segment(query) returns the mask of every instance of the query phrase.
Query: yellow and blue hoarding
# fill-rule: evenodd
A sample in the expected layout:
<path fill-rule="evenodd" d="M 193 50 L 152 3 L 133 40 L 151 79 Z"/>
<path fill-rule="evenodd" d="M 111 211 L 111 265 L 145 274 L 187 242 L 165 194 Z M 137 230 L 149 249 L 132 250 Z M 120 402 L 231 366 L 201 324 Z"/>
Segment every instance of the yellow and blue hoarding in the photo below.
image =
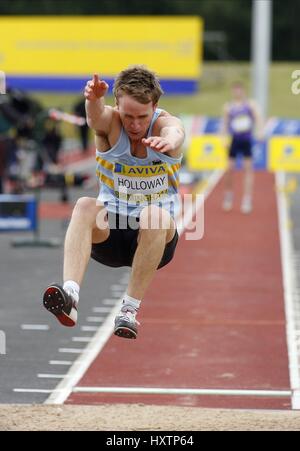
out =
<path fill-rule="evenodd" d="M 50 91 L 55 90 L 72 91 L 80 89 L 93 74 L 97 73 L 111 84 L 115 76 L 123 69 L 134 64 L 144 64 L 157 73 L 161 80 L 163 87 L 167 93 L 191 93 L 197 90 L 199 77 L 201 72 L 203 23 L 199 17 L 151 16 L 82 16 L 1 16 L 0 21 L 0 69 L 6 73 L 8 84 L 25 89 Z"/>
<path fill-rule="evenodd" d="M 213 135 L 205 134 L 206 135 L 197 136 L 193 137 L 191 141 L 189 150 L 187 154 L 187 165 L 190 170 L 199 171 L 206 170 L 225 169 L 227 165 L 227 155 L 226 150 L 223 144 L 221 137 L 217 135 Z"/>
<path fill-rule="evenodd" d="M 268 166 L 270 171 L 300 172 L 300 136 L 274 136 L 270 139 L 269 143 Z"/>
<path fill-rule="evenodd" d="M 253 139 L 252 143 L 253 161 L 253 165 L 256 170 L 267 170 L 273 172 L 283 171 L 288 172 L 300 172 L 300 121 L 295 119 L 289 119 L 271 118 L 266 131 L 266 137 L 262 140 Z M 221 118 L 195 117 L 194 124 L 190 126 L 192 136 L 186 153 L 187 164 L 190 170 L 197 171 L 207 171 L 217 169 L 226 169 L 228 164 L 228 148 L 230 143 L 229 138 L 226 146 L 220 135 L 221 123 Z M 238 169 L 242 167 L 243 160 L 242 156 L 238 156 L 235 164 Z"/>
<path fill-rule="evenodd" d="M 225 147 L 223 139 L 218 135 L 205 134 L 200 136 L 196 136 L 192 138 L 187 154 L 187 163 L 190 170 L 197 171 L 206 171 L 218 169 L 223 170 L 227 168 L 228 164 L 228 151 L 229 139 Z M 252 149 L 253 155 L 253 163 L 254 169 L 259 170 L 266 169 L 267 159 L 267 154 L 266 143 L 263 141 L 259 141 L 253 140 L 253 145 Z M 236 160 L 236 168 L 241 170 L 243 162 L 243 158 L 239 155 Z"/>

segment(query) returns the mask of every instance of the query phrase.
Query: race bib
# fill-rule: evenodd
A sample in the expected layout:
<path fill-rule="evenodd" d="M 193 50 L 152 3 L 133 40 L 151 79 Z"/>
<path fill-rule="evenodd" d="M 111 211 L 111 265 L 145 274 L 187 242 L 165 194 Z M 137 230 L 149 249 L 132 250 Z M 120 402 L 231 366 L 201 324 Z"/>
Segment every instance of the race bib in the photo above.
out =
<path fill-rule="evenodd" d="M 165 163 L 155 165 L 143 166 L 131 166 L 123 164 L 115 163 L 114 170 L 114 189 L 116 197 L 127 202 L 129 204 L 148 204 L 159 200 L 168 195 L 168 165 Z"/>
<path fill-rule="evenodd" d="M 252 127 L 252 119 L 248 116 L 250 115 L 240 115 L 233 119 L 231 123 L 231 127 L 234 132 L 239 133 L 251 131 Z"/>

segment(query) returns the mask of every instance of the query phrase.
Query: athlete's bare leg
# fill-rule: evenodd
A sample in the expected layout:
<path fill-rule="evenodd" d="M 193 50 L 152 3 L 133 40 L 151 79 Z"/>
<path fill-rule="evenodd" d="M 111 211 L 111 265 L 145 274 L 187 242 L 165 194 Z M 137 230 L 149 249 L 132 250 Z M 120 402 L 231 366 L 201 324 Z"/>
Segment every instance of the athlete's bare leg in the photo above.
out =
<path fill-rule="evenodd" d="M 248 196 L 251 198 L 253 193 L 254 177 L 253 163 L 252 158 L 245 158 L 244 163 L 245 176 L 244 179 L 244 196 Z"/>
<path fill-rule="evenodd" d="M 138 244 L 133 261 L 131 274 L 129 284 L 123 302 L 121 310 L 115 319 L 115 327 L 114 334 L 120 337 L 132 339 L 137 337 L 139 323 L 135 318 L 144 295 L 152 280 L 162 258 L 166 244 L 172 240 L 176 232 L 176 227 L 174 222 L 169 213 L 165 210 L 154 205 L 143 208 L 140 217 L 140 228 L 138 238 Z"/>
<path fill-rule="evenodd" d="M 98 204 L 96 199 L 84 197 L 78 200 L 74 208 L 71 220 L 66 234 L 64 254 L 64 283 L 63 287 L 57 284 L 52 284 L 48 286 L 43 295 L 43 303 L 45 308 L 57 317 L 58 321 L 65 326 L 72 327 L 76 325 L 78 316 L 77 307 L 79 299 L 79 291 L 87 266 L 91 253 L 92 242 L 104 242 L 108 237 L 110 232 L 106 220 L 106 209 L 102 204 Z"/>
<path fill-rule="evenodd" d="M 71 220 L 66 234 L 64 252 L 64 281 L 70 280 L 75 282 L 80 286 L 82 282 L 91 254 L 92 243 L 100 243 L 106 240 L 109 235 L 109 226 L 105 219 L 106 213 L 105 207 L 97 202 L 95 198 L 83 197 L 78 200 L 74 208 Z"/>
<path fill-rule="evenodd" d="M 226 172 L 224 176 L 224 193 L 223 208 L 225 211 L 229 211 L 232 209 L 233 205 L 233 183 L 235 164 L 236 162 L 234 158 L 230 158 L 228 163 L 228 167 Z"/>
<path fill-rule="evenodd" d="M 233 192 L 233 183 L 235 164 L 236 160 L 234 158 L 230 158 L 228 163 L 228 167 L 224 176 L 224 187 L 226 192 L 229 191 Z"/>
<path fill-rule="evenodd" d="M 152 280 L 163 255 L 166 244 L 173 239 L 175 232 L 175 223 L 167 211 L 156 206 L 152 205 L 143 209 L 140 216 L 140 226 L 137 249 L 134 257 L 130 279 L 127 291 L 128 295 L 136 299 L 143 299 L 146 291 Z"/>
<path fill-rule="evenodd" d="M 246 214 L 251 213 L 252 209 L 252 198 L 253 192 L 254 178 L 254 174 L 252 158 L 245 158 L 244 165 L 245 174 L 244 179 L 244 190 L 242 202 L 241 207 L 241 211 Z"/>

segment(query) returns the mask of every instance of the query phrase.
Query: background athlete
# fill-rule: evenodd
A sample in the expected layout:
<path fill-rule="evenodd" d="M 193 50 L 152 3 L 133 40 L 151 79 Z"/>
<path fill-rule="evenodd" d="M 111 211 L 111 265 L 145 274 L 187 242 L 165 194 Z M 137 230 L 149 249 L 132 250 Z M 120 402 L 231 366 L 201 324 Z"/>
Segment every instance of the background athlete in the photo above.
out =
<path fill-rule="evenodd" d="M 257 135 L 258 139 L 262 139 L 263 132 L 262 131 L 263 126 L 261 116 L 257 105 L 252 99 L 247 99 L 245 87 L 241 82 L 235 82 L 232 87 L 232 94 L 233 100 L 223 106 L 223 121 L 222 132 L 223 136 L 230 135 L 229 158 L 229 164 L 228 169 L 225 175 L 225 191 L 223 203 L 223 210 L 230 211 L 233 207 L 233 173 L 236 163 L 236 159 L 238 155 L 242 155 L 244 159 L 243 163 L 245 172 L 241 211 L 246 214 L 252 212 L 252 203 L 254 179 L 252 145 L 253 147 L 254 132 L 257 128 Z"/>
<path fill-rule="evenodd" d="M 50 285 L 46 290 L 43 297 L 44 306 L 65 326 L 75 326 L 77 319 L 77 309 L 79 298 L 79 292 L 90 257 L 108 266 L 115 267 L 132 266 L 129 283 L 120 311 L 115 320 L 115 334 L 125 338 L 136 338 L 138 324 L 136 316 L 141 301 L 157 269 L 166 265 L 173 257 L 178 239 L 175 220 L 176 210 L 178 206 L 178 173 L 182 157 L 181 149 L 184 139 L 184 130 L 180 120 L 163 110 L 157 108 L 158 100 L 163 93 L 156 75 L 143 66 L 134 66 L 122 71 L 117 77 L 114 85 L 115 107 L 106 105 L 104 97 L 108 90 L 108 85 L 96 75 L 87 84 L 85 90 L 87 120 L 90 127 L 95 131 L 96 145 L 97 175 L 100 181 L 100 191 L 97 199 L 86 197 L 80 198 L 75 206 L 65 239 L 63 287 L 56 284 Z"/>

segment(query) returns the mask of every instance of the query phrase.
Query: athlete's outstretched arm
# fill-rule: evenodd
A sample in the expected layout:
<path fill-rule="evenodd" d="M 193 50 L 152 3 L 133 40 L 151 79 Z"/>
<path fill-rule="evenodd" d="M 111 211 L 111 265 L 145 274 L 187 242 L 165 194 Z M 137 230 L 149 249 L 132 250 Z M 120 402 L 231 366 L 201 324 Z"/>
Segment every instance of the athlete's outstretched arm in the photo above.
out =
<path fill-rule="evenodd" d="M 185 134 L 183 125 L 180 119 L 173 116 L 163 116 L 158 119 L 158 136 L 154 136 L 143 139 L 142 143 L 159 152 L 164 153 L 172 157 L 177 158 L 182 154 L 181 147 L 185 138 Z"/>
<path fill-rule="evenodd" d="M 97 133 L 101 135 L 107 136 L 109 133 L 113 116 L 113 108 L 109 106 L 105 105 L 105 100 L 104 98 L 108 90 L 109 86 L 104 80 L 100 80 L 98 75 L 95 74 L 92 80 L 88 81 L 85 88 L 84 95 L 86 99 L 86 108 L 87 122 L 90 128 L 92 128 Z"/>

